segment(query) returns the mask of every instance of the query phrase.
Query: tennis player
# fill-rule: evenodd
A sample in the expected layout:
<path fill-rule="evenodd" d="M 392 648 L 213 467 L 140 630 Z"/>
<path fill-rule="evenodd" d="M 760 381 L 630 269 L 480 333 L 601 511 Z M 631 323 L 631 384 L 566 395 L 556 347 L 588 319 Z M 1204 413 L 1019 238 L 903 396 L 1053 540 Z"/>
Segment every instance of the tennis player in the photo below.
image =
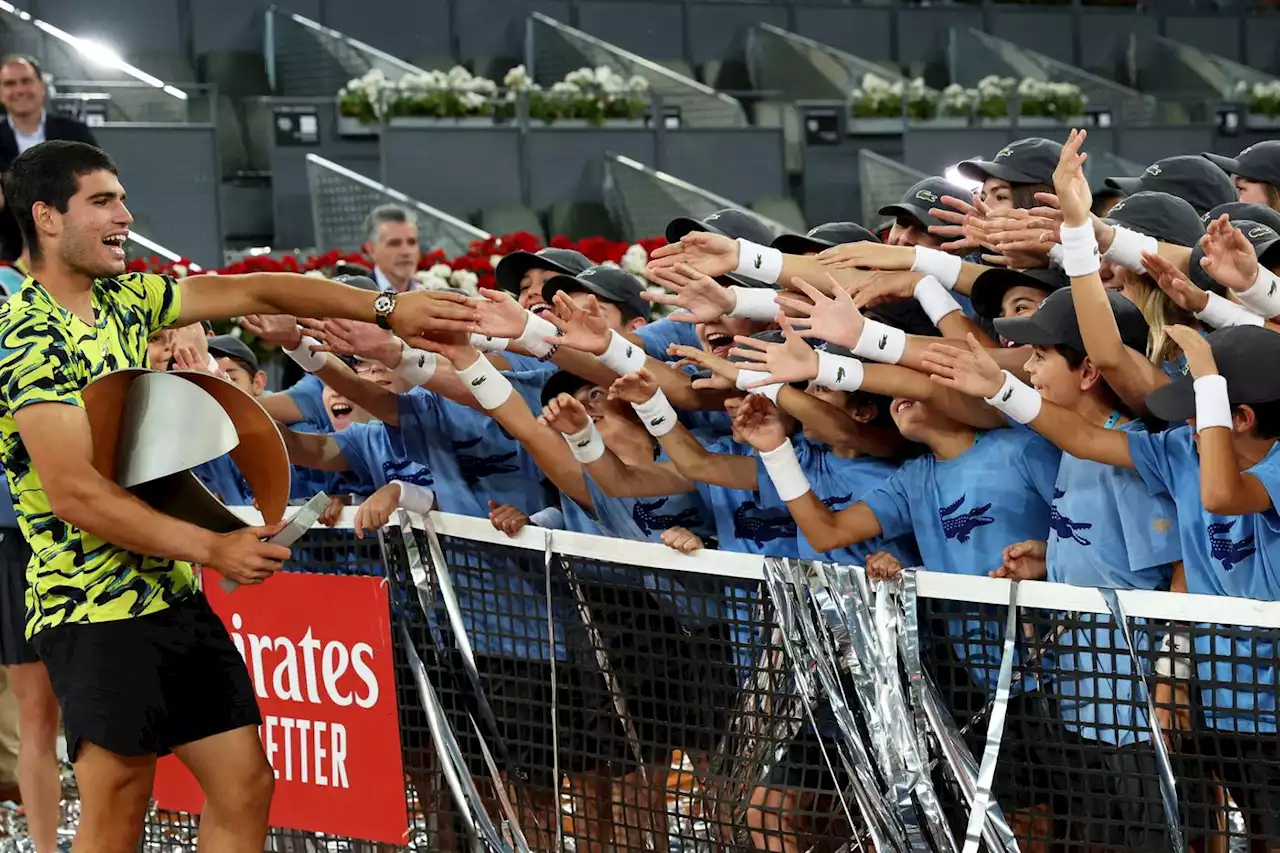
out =
<path fill-rule="evenodd" d="M 261 541 L 275 531 L 257 526 L 222 536 L 175 519 L 148 506 L 95 471 L 82 388 L 107 372 L 146 365 L 148 339 L 161 328 L 252 313 L 336 317 L 377 323 L 403 336 L 474 330 L 474 311 L 462 296 L 432 292 L 380 294 L 292 274 L 173 278 L 127 273 L 124 246 L 132 220 L 113 160 L 100 150 L 82 143 L 52 141 L 37 145 L 16 158 L 4 179 L 4 192 L 30 251 L 31 275 L 0 310 L 0 448 L 21 529 L 32 548 L 26 632 L 46 666 L 62 711 L 84 809 L 73 849 L 79 853 L 130 853 L 137 848 L 158 756 L 172 752 L 190 769 L 208 798 L 200 827 L 200 848 L 215 853 L 262 852 L 274 779 L 257 734 L 259 712 L 244 664 L 197 585 L 193 564 L 205 565 L 242 584 L 263 583 L 291 556 L 288 549 Z"/>

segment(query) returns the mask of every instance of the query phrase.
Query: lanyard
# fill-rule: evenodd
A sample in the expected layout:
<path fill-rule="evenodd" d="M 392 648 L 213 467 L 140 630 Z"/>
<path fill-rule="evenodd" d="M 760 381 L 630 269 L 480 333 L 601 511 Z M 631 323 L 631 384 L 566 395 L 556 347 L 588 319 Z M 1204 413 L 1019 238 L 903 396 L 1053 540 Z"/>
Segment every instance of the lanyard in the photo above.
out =
<path fill-rule="evenodd" d="M 1113 410 L 1105 424 L 1104 423 L 1104 428 L 1109 430 L 1115 428 L 1119 422 L 1122 416 L 1119 411 Z"/>

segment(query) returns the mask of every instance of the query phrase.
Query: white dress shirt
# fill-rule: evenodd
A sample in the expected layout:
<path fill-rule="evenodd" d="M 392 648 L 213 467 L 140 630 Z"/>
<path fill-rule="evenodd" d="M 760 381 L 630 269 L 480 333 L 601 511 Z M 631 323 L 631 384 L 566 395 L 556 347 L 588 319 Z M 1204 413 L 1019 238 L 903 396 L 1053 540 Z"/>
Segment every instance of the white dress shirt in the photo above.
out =
<path fill-rule="evenodd" d="M 45 114 L 42 112 L 38 128 L 31 134 L 24 134 L 14 125 L 11 115 L 6 119 L 14 133 L 18 155 L 23 153 L 34 146 L 46 141 L 45 128 Z"/>

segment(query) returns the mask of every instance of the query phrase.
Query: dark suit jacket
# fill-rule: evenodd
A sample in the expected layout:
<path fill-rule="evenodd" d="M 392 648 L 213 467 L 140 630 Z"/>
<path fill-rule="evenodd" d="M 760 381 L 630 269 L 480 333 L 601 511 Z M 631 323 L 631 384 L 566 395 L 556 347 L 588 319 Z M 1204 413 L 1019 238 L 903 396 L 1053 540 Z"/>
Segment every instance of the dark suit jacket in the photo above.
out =
<path fill-rule="evenodd" d="M 97 145 L 95 138 L 85 124 L 76 120 L 47 113 L 45 124 L 45 140 L 58 140 L 77 141 Z M 20 233 L 15 219 L 7 206 L 0 214 L 0 259 L 12 261 L 20 257 L 23 248 Z M 16 138 L 7 118 L 0 114 L 0 173 L 4 172 L 18 155 Z"/>

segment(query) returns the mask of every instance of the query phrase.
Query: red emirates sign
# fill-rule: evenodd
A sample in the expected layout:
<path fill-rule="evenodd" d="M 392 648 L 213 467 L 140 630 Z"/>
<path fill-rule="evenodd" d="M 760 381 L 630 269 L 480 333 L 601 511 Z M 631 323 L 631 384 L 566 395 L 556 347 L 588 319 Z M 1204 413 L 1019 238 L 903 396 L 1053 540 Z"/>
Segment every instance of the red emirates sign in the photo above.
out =
<path fill-rule="evenodd" d="M 277 781 L 269 819 L 272 826 L 400 845 L 404 842 L 408 826 L 387 592 L 382 578 L 290 573 L 280 573 L 264 584 L 242 588 L 230 595 L 220 589 L 218 573 L 205 569 L 203 587 L 214 610 L 219 614 L 245 661 L 256 690 L 263 721 L 259 732 Z M 171 755 L 158 763 L 154 794 L 159 808 L 200 813 L 204 800 L 196 781 Z"/>

